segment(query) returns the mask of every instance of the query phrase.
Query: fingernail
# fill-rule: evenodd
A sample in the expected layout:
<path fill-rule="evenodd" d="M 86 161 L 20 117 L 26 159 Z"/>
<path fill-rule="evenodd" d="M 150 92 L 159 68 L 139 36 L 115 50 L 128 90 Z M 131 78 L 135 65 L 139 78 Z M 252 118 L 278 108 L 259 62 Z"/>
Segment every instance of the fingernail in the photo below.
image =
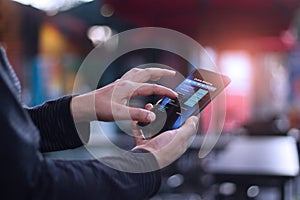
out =
<path fill-rule="evenodd" d="M 199 119 L 197 117 L 193 116 L 192 118 L 192 122 L 195 127 L 197 127 L 198 123 L 199 123 Z"/>
<path fill-rule="evenodd" d="M 194 119 L 196 123 L 199 123 L 199 119 L 196 115 Z"/>
<path fill-rule="evenodd" d="M 154 113 L 153 112 L 149 112 L 147 116 L 147 120 L 152 121 L 154 121 L 156 117 Z"/>

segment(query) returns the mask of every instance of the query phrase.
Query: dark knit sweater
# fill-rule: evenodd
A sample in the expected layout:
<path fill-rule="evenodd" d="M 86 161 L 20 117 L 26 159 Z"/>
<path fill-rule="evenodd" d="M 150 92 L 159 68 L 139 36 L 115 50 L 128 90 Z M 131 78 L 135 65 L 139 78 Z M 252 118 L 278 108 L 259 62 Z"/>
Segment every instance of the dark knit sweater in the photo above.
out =
<path fill-rule="evenodd" d="M 6 57 L 4 50 L 0 47 L 0 156 L 1 160 L 0 169 L 0 189 L 2 197 L 7 197 L 7 199 L 40 199 L 44 200 L 51 199 L 112 199 L 146 199 L 155 193 L 158 189 L 160 185 L 160 175 L 159 171 L 143 173 L 128 173 L 116 170 L 108 167 L 97 160 L 76 160 L 72 161 L 60 160 L 54 160 L 44 157 L 42 152 L 67 149 L 77 147 L 83 145 L 77 133 L 70 111 L 70 103 L 72 96 L 66 96 L 59 99 L 47 102 L 40 106 L 32 108 L 24 108 L 21 102 L 20 95 L 20 84 Z M 134 165 L 142 168 L 150 164 L 157 163 L 153 156 L 148 159 L 132 159 L 132 155 L 127 157 L 122 156 L 116 156 L 106 159 L 114 162 L 122 162 L 123 165 Z"/>

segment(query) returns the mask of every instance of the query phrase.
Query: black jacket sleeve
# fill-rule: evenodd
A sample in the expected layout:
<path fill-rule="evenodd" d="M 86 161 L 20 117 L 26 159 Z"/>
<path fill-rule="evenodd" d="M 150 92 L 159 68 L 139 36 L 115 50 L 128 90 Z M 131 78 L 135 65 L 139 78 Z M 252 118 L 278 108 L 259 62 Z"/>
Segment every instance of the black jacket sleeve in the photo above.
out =
<path fill-rule="evenodd" d="M 91 200 L 96 199 L 128 199 L 132 200 L 137 199 L 145 199 L 152 195 L 158 190 L 160 183 L 160 176 L 158 171 L 143 173 L 129 173 L 115 170 L 96 160 L 73 161 L 55 160 L 44 158 L 39 148 L 40 133 L 32 121 L 28 113 L 24 109 L 14 94 L 10 84 L 0 76 L 0 91 L 1 95 L 0 102 L 0 155 L 1 159 L 0 172 L 0 186 L 1 195 L 13 200 L 26 199 L 34 200 L 35 199 L 52 200 L 67 199 L 77 200 L 87 199 Z M 143 168 L 151 163 L 156 162 L 154 157 L 150 159 L 131 160 L 121 156 L 115 156 L 112 160 L 119 160 L 120 164 L 129 166 L 134 165 Z M 56 103 L 58 113 L 63 109 Z M 58 127 L 49 127 L 49 129 L 55 129 Z M 66 112 L 59 113 L 64 116 Z M 64 101 L 59 104 L 64 104 Z"/>
<path fill-rule="evenodd" d="M 74 161 L 52 160 L 45 160 L 41 162 L 40 169 L 43 169 L 41 176 L 37 179 L 36 186 L 30 196 L 33 199 L 41 199 L 45 200 L 56 199 L 65 199 L 80 200 L 87 199 L 91 200 L 95 199 L 132 200 L 141 200 L 149 198 L 155 194 L 159 188 L 160 184 L 160 172 L 158 171 L 143 173 L 129 173 L 110 168 L 98 160 L 80 160 Z M 141 162 L 137 162 L 137 160 L 125 159 L 120 156 L 108 159 L 117 160 L 124 165 L 138 167 L 136 166 L 144 167 L 147 165 L 152 165 L 154 160 L 144 160 Z"/>
<path fill-rule="evenodd" d="M 31 108 L 25 108 L 29 113 L 31 118 L 35 125 L 39 130 L 41 136 L 40 145 L 41 151 L 44 152 L 68 149 L 78 147 L 87 142 L 89 138 L 89 123 L 83 123 L 75 125 L 71 114 L 70 107 L 70 103 L 73 96 L 66 96 L 59 99 L 49 101 L 41 105 Z"/>

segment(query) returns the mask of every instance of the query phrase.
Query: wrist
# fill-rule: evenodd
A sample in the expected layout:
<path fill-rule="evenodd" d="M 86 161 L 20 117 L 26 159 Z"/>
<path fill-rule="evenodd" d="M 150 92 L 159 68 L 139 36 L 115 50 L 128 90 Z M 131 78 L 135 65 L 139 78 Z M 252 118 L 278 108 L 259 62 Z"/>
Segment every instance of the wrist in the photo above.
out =
<path fill-rule="evenodd" d="M 97 119 L 95 111 L 94 97 L 95 96 L 90 93 L 89 93 L 81 95 L 75 96 L 71 99 L 70 107 L 73 118 L 75 122 L 87 122 L 92 121 Z"/>
<path fill-rule="evenodd" d="M 154 149 L 146 145 L 139 145 L 135 147 L 131 150 L 134 152 L 139 152 L 146 153 L 144 152 L 150 153 L 152 154 L 156 161 L 159 168 L 163 168 L 164 167 L 162 163 L 163 162 L 160 156 L 159 157 L 159 153 Z"/>
<path fill-rule="evenodd" d="M 155 161 L 155 165 L 157 165 L 152 169 L 161 169 L 166 166 L 163 166 L 162 164 L 162 160 L 159 156 L 155 151 L 154 149 L 145 147 L 143 146 L 137 146 L 131 150 L 131 152 L 136 153 L 147 153 L 153 155 L 151 156 L 152 158 L 152 164 L 154 160 Z"/>

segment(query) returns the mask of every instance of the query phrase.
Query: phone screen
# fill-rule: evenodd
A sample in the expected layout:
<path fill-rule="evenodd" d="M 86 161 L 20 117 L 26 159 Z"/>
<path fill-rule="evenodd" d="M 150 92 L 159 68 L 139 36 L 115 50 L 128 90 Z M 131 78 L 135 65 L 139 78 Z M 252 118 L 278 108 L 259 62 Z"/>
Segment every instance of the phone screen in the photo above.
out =
<path fill-rule="evenodd" d="M 171 99 L 167 97 L 163 98 L 161 102 L 158 104 L 159 110 L 163 112 L 168 110 L 172 110 L 172 111 L 176 110 L 171 117 L 177 119 L 168 119 L 174 122 L 171 129 L 175 129 L 181 126 L 191 115 L 199 113 L 200 109 L 199 105 L 209 97 L 210 93 L 215 91 L 216 87 L 211 84 L 201 82 L 201 79 L 191 76 L 186 79 L 178 86 L 174 89 L 178 94 L 178 101 L 175 99 Z"/>
<path fill-rule="evenodd" d="M 208 105 L 215 96 L 220 93 L 229 82 L 229 78 L 223 75 L 213 72 L 205 70 L 195 70 L 174 89 L 178 94 L 178 96 L 175 100 L 168 97 L 163 98 L 154 106 L 152 110 L 156 115 L 156 120 L 148 124 L 142 123 L 138 123 L 142 131 L 145 138 L 150 138 L 158 134 L 167 130 L 179 128 L 191 115 L 196 115 Z"/>

